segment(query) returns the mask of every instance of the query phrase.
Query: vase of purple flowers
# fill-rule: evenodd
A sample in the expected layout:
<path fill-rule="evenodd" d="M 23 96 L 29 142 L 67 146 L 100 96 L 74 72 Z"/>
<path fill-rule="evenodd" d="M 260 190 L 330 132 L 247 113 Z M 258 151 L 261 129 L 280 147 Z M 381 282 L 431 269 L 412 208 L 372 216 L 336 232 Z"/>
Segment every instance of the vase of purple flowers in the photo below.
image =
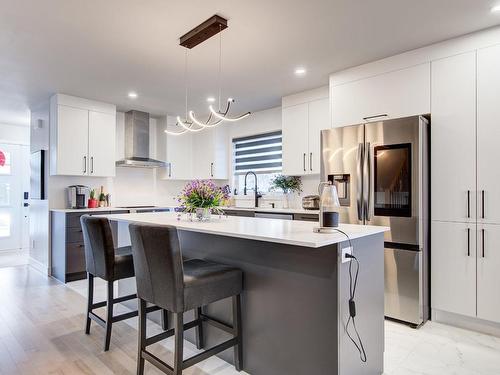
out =
<path fill-rule="evenodd" d="M 178 201 L 180 205 L 180 211 L 192 214 L 200 221 L 209 221 L 212 213 L 221 215 L 223 212 L 220 207 L 229 197 L 230 190 L 228 185 L 221 187 L 217 186 L 212 180 L 193 180 L 186 184 L 178 197 Z"/>

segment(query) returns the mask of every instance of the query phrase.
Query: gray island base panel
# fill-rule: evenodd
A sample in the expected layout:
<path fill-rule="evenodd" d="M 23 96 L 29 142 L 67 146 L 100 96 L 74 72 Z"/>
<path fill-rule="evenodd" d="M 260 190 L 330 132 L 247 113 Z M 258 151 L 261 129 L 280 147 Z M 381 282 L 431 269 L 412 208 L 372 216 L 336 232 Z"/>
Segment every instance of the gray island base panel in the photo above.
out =
<path fill-rule="evenodd" d="M 243 369 L 251 375 L 325 375 L 329 374 L 348 375 L 374 375 L 383 373 L 384 329 L 384 293 L 383 232 L 375 233 L 352 240 L 355 255 L 361 264 L 356 299 L 357 316 L 356 323 L 367 353 L 367 363 L 362 363 L 357 350 L 347 336 L 344 327 L 348 317 L 349 282 L 348 263 L 341 263 L 341 248 L 348 246 L 348 241 L 315 248 L 181 230 L 180 237 L 183 255 L 189 258 L 202 258 L 239 267 L 244 271 L 244 292 L 242 298 L 243 338 Z M 231 325 L 231 300 L 223 300 L 205 308 L 207 313 Z M 208 348 L 227 338 L 224 333 L 205 324 L 205 342 Z M 120 294 L 127 293 L 135 288 L 133 278 L 119 282 Z M 117 227 L 122 242 L 127 235 L 127 224 L 123 221 Z M 228 362 L 233 363 L 232 349 L 218 355 Z M 194 332 L 188 331 L 185 337 L 194 343 Z M 193 319 L 192 313 L 187 313 L 185 319 Z"/>

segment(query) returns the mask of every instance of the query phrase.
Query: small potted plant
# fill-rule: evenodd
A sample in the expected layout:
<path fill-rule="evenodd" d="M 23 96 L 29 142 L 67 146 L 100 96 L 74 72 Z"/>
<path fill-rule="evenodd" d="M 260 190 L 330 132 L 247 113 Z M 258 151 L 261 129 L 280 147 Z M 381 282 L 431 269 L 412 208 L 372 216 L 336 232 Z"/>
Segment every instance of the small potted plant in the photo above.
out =
<path fill-rule="evenodd" d="M 88 201 L 88 208 L 97 208 L 98 206 L 98 201 L 95 197 L 96 192 L 95 191 L 93 188 L 90 192 L 89 198 Z"/>
<path fill-rule="evenodd" d="M 302 192 L 302 182 L 300 176 L 292 176 L 278 175 L 273 179 L 271 183 L 272 189 L 277 189 L 282 190 L 284 195 L 283 206 L 285 208 L 290 208 L 293 194 Z"/>
<path fill-rule="evenodd" d="M 178 201 L 180 204 L 179 211 L 195 214 L 197 219 L 201 221 L 207 221 L 211 218 L 211 213 L 223 214 L 222 210 L 219 208 L 224 200 L 229 198 L 229 189 L 225 187 L 222 188 L 215 185 L 214 181 L 208 180 L 193 180 L 186 185 L 178 197 Z"/>

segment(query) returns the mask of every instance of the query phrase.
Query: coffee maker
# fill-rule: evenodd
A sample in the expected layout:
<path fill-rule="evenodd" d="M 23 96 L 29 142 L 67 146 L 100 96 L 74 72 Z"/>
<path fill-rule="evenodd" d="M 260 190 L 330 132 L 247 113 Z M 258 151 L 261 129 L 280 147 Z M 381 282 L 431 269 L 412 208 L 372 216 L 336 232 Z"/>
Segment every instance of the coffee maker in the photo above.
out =
<path fill-rule="evenodd" d="M 68 196 L 68 207 L 74 209 L 82 209 L 87 208 L 87 204 L 90 194 L 90 188 L 86 186 L 82 185 L 72 185 L 67 188 Z"/>

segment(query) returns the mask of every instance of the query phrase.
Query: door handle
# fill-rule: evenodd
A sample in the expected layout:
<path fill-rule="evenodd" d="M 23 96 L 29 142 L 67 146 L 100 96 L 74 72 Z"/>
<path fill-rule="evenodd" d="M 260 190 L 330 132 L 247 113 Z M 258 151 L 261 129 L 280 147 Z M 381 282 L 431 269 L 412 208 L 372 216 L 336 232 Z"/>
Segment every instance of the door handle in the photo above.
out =
<path fill-rule="evenodd" d="M 470 215 L 470 190 L 467 190 L 467 218 L 468 218 L 472 217 Z"/>
<path fill-rule="evenodd" d="M 371 145 L 368 141 L 365 146 L 363 174 L 364 174 L 363 194 L 363 198 L 365 207 L 364 214 L 366 220 L 371 220 L 370 214 L 371 188 Z"/>
<path fill-rule="evenodd" d="M 356 173 L 357 189 L 356 198 L 357 210 L 358 220 L 361 221 L 363 220 L 363 203 L 362 205 L 363 183 L 362 179 L 363 177 L 363 144 L 359 142 L 358 147 L 357 154 Z"/>
<path fill-rule="evenodd" d="M 483 189 L 481 192 L 481 203 L 482 211 L 481 218 L 484 219 L 485 217 L 485 192 Z"/>
<path fill-rule="evenodd" d="M 470 228 L 467 228 L 467 256 L 470 256 Z"/>
<path fill-rule="evenodd" d="M 93 174 L 94 172 L 94 159 L 93 155 L 90 159 L 91 163 L 91 169 L 90 173 Z"/>
<path fill-rule="evenodd" d="M 380 115 L 375 115 L 371 116 L 363 117 L 363 120 L 367 121 L 373 119 L 381 117 L 388 117 L 388 114 L 378 114 Z"/>
<path fill-rule="evenodd" d="M 305 173 L 306 170 L 306 153 L 303 153 L 303 169 Z"/>
<path fill-rule="evenodd" d="M 310 171 L 313 171 L 313 167 L 312 162 L 313 154 L 311 151 L 310 156 L 309 162 L 310 166 Z"/>
<path fill-rule="evenodd" d="M 83 158 L 84 163 L 83 174 L 86 174 L 87 172 L 87 158 L 85 155 Z"/>
<path fill-rule="evenodd" d="M 172 175 L 172 163 L 169 163 L 169 177 L 173 176 Z"/>
<path fill-rule="evenodd" d="M 210 165 L 210 173 L 211 177 L 215 176 L 213 174 L 213 166 L 214 164 L 213 161 Z"/>
<path fill-rule="evenodd" d="M 482 242 L 481 240 L 482 244 L 482 258 L 485 258 L 485 230 L 486 229 L 482 228 L 481 232 Z"/>

